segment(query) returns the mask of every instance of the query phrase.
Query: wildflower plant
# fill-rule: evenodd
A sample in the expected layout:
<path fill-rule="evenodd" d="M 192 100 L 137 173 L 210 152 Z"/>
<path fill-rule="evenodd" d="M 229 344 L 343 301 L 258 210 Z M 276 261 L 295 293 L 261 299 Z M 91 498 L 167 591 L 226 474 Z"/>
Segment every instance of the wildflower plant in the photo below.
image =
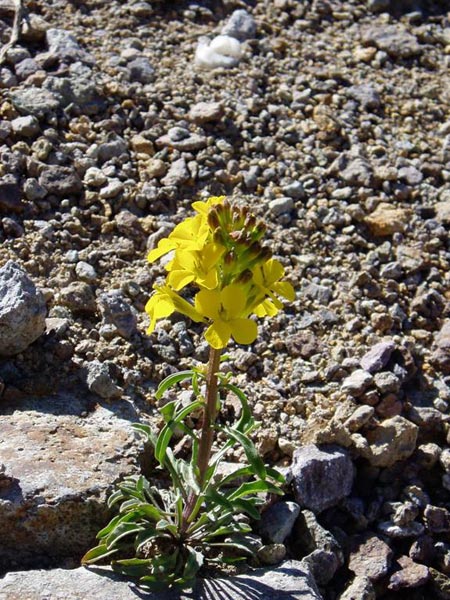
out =
<path fill-rule="evenodd" d="M 281 494 L 282 475 L 264 464 L 249 436 L 256 426 L 245 394 L 230 381 L 230 376 L 220 372 L 221 353 L 231 339 L 240 344 L 251 344 L 257 337 L 256 317 L 274 316 L 282 307 L 281 297 L 292 301 L 295 295 L 291 284 L 284 280 L 284 268 L 261 243 L 266 229 L 246 208 L 233 207 L 223 196 L 192 203 L 196 214 L 182 222 L 149 253 L 148 260 L 152 262 L 170 253 L 166 267 L 167 275 L 163 285 L 157 285 L 145 308 L 151 320 L 147 333 L 153 332 L 157 321 L 178 312 L 205 326 L 204 336 L 210 347 L 209 364 L 169 375 L 158 387 L 156 398 L 160 400 L 167 390 L 181 382 L 190 381 L 195 399 L 187 406 L 180 400 L 169 401 L 160 411 L 164 424 L 158 433 L 145 423 L 132 425 L 153 446 L 155 459 L 169 474 L 172 487 L 162 490 L 143 476 L 127 478 L 108 500 L 109 507 L 118 507 L 118 514 L 96 535 L 100 543 L 83 557 L 82 562 L 88 565 L 114 555 L 111 563 L 114 570 L 131 577 L 138 577 L 141 588 L 156 589 L 162 586 L 191 587 L 201 566 L 234 564 L 253 554 L 246 535 L 251 531 L 248 520 L 260 518 L 258 508 L 264 501 L 264 493 Z M 231 425 L 221 424 L 220 415 L 223 395 L 230 392 L 238 398 L 242 407 L 240 417 Z M 220 475 L 219 464 L 237 444 L 243 448 L 247 462 L 230 475 Z M 190 439 L 191 449 L 189 459 L 176 457 L 170 445 L 174 432 L 181 430 Z M 198 431 L 187 425 L 187 418 L 197 413 L 201 414 L 201 426 Z M 217 438 L 219 432 L 223 441 L 219 444 Z"/>

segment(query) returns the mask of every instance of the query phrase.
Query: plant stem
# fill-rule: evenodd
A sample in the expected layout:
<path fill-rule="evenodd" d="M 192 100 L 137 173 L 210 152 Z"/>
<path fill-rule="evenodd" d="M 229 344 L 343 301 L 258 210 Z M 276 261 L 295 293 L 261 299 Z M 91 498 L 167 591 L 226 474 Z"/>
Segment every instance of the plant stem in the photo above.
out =
<path fill-rule="evenodd" d="M 214 426 L 217 415 L 217 410 L 218 372 L 220 365 L 221 350 L 217 350 L 211 347 L 206 378 L 206 400 L 199 446 L 198 460 L 199 474 L 199 483 L 201 488 L 203 485 L 211 454 L 211 450 L 213 442 Z"/>
<path fill-rule="evenodd" d="M 221 351 L 210 347 L 210 352 L 206 378 L 206 393 L 205 404 L 198 454 L 198 464 L 199 472 L 198 483 L 202 489 L 204 482 L 211 454 L 212 445 L 214 440 L 214 431 L 213 427 L 215 423 L 217 415 L 217 409 L 218 373 L 220 362 Z M 188 526 L 188 522 L 197 502 L 198 497 L 195 493 L 191 493 L 185 505 L 181 527 L 181 532 L 184 533 Z"/>

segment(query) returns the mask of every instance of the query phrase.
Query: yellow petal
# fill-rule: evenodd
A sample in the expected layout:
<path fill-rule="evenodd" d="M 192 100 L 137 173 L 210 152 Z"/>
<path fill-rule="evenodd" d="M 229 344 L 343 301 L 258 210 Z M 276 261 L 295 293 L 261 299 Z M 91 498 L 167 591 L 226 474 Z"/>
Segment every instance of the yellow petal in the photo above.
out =
<path fill-rule="evenodd" d="M 231 328 L 229 324 L 223 321 L 218 320 L 208 327 L 205 333 L 205 338 L 208 343 L 215 349 L 219 349 L 223 348 L 228 344 L 231 334 Z"/>
<path fill-rule="evenodd" d="M 265 282 L 268 286 L 282 278 L 285 272 L 283 265 L 279 261 L 275 259 L 270 259 L 265 263 L 263 265 L 263 269 Z"/>
<path fill-rule="evenodd" d="M 213 320 L 219 318 L 220 304 L 220 295 L 218 291 L 212 290 L 202 290 L 196 294 L 195 299 L 195 309 L 202 315 Z"/>
<path fill-rule="evenodd" d="M 211 197 L 206 201 L 196 201 L 191 205 L 197 212 L 206 216 L 210 208 L 214 205 L 223 203 L 225 199 L 225 196 L 221 196 L 217 197 Z"/>
<path fill-rule="evenodd" d="M 268 299 L 265 300 L 255 307 L 253 311 L 258 317 L 262 317 L 269 316 L 269 317 L 274 316 L 278 313 L 278 308 L 274 305 L 272 301 Z"/>
<path fill-rule="evenodd" d="M 150 323 L 146 333 L 150 334 L 154 330 L 157 320 L 171 315 L 175 310 L 175 306 L 169 297 L 157 291 L 146 303 L 145 310 L 150 317 Z"/>
<path fill-rule="evenodd" d="M 273 285 L 273 289 L 276 293 L 290 301 L 294 301 L 296 297 L 294 288 L 290 283 L 285 281 L 280 281 L 282 282 L 277 282 Z"/>
<path fill-rule="evenodd" d="M 175 243 L 171 240 L 167 238 L 163 238 L 158 244 L 156 248 L 150 251 L 147 257 L 148 261 L 152 262 L 156 260 L 176 247 Z"/>
<path fill-rule="evenodd" d="M 204 277 L 197 277 L 196 280 L 197 283 L 208 290 L 213 290 L 217 287 L 218 283 L 218 278 L 216 270 L 214 269 L 206 273 Z"/>
<path fill-rule="evenodd" d="M 221 302 L 227 314 L 228 319 L 237 318 L 243 316 L 246 305 L 246 296 L 242 288 L 239 284 L 231 284 L 223 289 L 221 293 Z"/>
<path fill-rule="evenodd" d="M 257 335 L 257 326 L 255 322 L 250 319 L 235 319 L 230 321 L 231 329 L 231 333 L 235 341 L 240 344 L 250 344 L 256 339 Z"/>
<path fill-rule="evenodd" d="M 190 283 L 194 280 L 194 276 L 192 272 L 190 272 L 183 270 L 172 270 L 167 277 L 167 282 L 174 290 L 178 291 Z"/>

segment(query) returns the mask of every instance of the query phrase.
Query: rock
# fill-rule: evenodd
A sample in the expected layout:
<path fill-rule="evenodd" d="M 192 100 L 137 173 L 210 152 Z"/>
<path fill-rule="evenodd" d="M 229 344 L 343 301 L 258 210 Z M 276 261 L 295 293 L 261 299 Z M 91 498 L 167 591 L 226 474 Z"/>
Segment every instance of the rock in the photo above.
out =
<path fill-rule="evenodd" d="M 11 100 L 15 108 L 21 113 L 27 115 L 32 115 L 41 120 L 46 116 L 51 115 L 61 107 L 61 99 L 47 89 L 31 86 L 19 89 L 11 93 Z"/>
<path fill-rule="evenodd" d="M 121 136 L 114 134 L 109 136 L 107 141 L 99 145 L 98 150 L 98 158 L 101 163 L 107 162 L 113 158 L 118 157 L 128 152 L 128 145 L 126 141 Z"/>
<path fill-rule="evenodd" d="M 86 185 L 94 187 L 100 187 L 104 185 L 107 181 L 107 177 L 102 170 L 96 167 L 91 167 L 86 170 L 84 175 L 83 182 Z"/>
<path fill-rule="evenodd" d="M 94 65 L 95 61 L 89 53 L 82 49 L 73 35 L 68 30 L 53 28 L 49 28 L 46 32 L 46 39 L 49 53 L 57 58 L 61 61 L 69 63 L 79 61 Z"/>
<path fill-rule="evenodd" d="M 179 139 L 174 139 L 169 134 L 162 136 L 156 140 L 156 145 L 159 147 L 170 147 L 183 152 L 191 152 L 200 150 L 206 147 L 207 143 L 206 137 L 198 134 L 189 132 L 189 136 Z M 175 163 L 179 160 L 185 160 L 183 159 L 178 159 Z"/>
<path fill-rule="evenodd" d="M 337 504 L 350 493 L 352 487 L 354 474 L 353 464 L 347 452 L 336 446 L 326 446 L 319 448 L 313 444 L 298 448 L 294 453 L 292 467 L 293 484 L 295 500 L 302 506 L 316 512 L 320 512 Z"/>
<path fill-rule="evenodd" d="M 345 167 L 339 174 L 342 180 L 348 184 L 358 186 L 370 187 L 373 177 L 371 168 L 368 162 L 364 159 L 360 157 L 349 159 Z"/>
<path fill-rule="evenodd" d="M 300 508 L 297 503 L 280 501 L 275 503 L 262 513 L 261 520 L 258 525 L 258 531 L 262 537 L 275 544 L 283 543 L 290 534 L 297 518 L 300 512 Z"/>
<path fill-rule="evenodd" d="M 128 63 L 127 67 L 129 72 L 130 81 L 136 81 L 145 85 L 153 82 L 156 76 L 155 71 L 149 61 L 146 57 L 138 57 Z"/>
<path fill-rule="evenodd" d="M 188 118 L 195 123 L 200 125 L 206 123 L 211 122 L 215 122 L 219 121 L 222 117 L 224 113 L 224 108 L 222 103 L 218 102 L 200 102 L 191 107 L 188 116 Z"/>
<path fill-rule="evenodd" d="M 376 387 L 379 391 L 381 393 L 398 392 L 400 388 L 401 384 L 400 380 L 395 374 L 388 371 L 383 371 L 374 374 L 374 383 Z"/>
<path fill-rule="evenodd" d="M 139 471 L 136 462 L 139 449 L 129 423 L 135 416 L 121 403 L 107 409 L 97 406 L 94 412 L 86 395 L 78 397 L 67 394 L 50 397 L 28 398 L 2 402 L 0 452 L 9 482 L 2 482 L 0 497 L 0 525 L 2 532 L 2 543 L 0 547 L 0 569 L 47 567 L 70 558 L 76 560 L 94 544 L 96 532 L 107 523 L 109 517 L 105 502 L 115 482 Z M 0 579 L 0 598 L 9 596 L 4 587 L 4 581 Z M 29 592 L 18 593 L 18 597 L 30 599 Z M 57 599 L 56 590 L 51 589 L 51 597 Z M 41 589 L 36 598 L 43 598 Z"/>
<path fill-rule="evenodd" d="M 421 183 L 423 179 L 423 175 L 421 171 L 412 166 L 406 166 L 399 169 L 398 174 L 399 179 L 405 179 L 406 183 L 412 186 L 415 186 Z"/>
<path fill-rule="evenodd" d="M 400 416 L 395 416 L 382 422 L 375 428 L 367 432 L 366 436 L 369 446 L 366 457 L 373 466 L 382 467 L 389 467 L 401 460 L 408 458 L 414 452 L 416 445 L 418 433 L 418 427 L 406 419 Z"/>
<path fill-rule="evenodd" d="M 273 200 L 269 202 L 269 210 L 272 215 L 276 217 L 282 214 L 289 213 L 294 209 L 294 202 L 292 198 L 288 197 L 278 198 Z"/>
<path fill-rule="evenodd" d="M 420 536 L 424 533 L 425 529 L 423 525 L 414 521 L 404 526 L 400 526 L 395 524 L 391 521 L 386 521 L 378 524 L 378 530 L 384 535 L 391 538 L 396 539 L 402 539 L 411 537 L 415 538 Z"/>
<path fill-rule="evenodd" d="M 75 272 L 78 278 L 88 283 L 94 283 L 97 279 L 97 274 L 93 266 L 88 263 L 84 261 L 78 261 L 75 267 Z"/>
<path fill-rule="evenodd" d="M 356 369 L 352 374 L 345 378 L 342 384 L 342 392 L 352 394 L 350 395 L 357 397 L 364 393 L 367 389 L 373 382 L 373 376 L 368 372 L 363 369 Z"/>
<path fill-rule="evenodd" d="M 256 555 L 258 559 L 262 564 L 267 565 L 274 565 L 278 564 L 285 558 L 286 554 L 286 548 L 283 544 L 277 543 L 279 544 L 270 544 L 264 545 L 258 550 Z"/>
<path fill-rule="evenodd" d="M 105 399 L 121 398 L 123 391 L 120 387 L 115 384 L 112 378 L 107 364 L 97 361 L 93 361 L 88 364 L 87 371 L 87 383 L 89 390 Z"/>
<path fill-rule="evenodd" d="M 380 50 L 384 51 L 393 58 L 397 58 L 404 59 L 416 56 L 422 52 L 422 48 L 418 43 L 416 37 L 408 32 L 402 25 L 388 25 L 384 24 L 380 25 L 371 26 L 364 31 L 362 36 L 363 40 L 366 44 L 373 44 Z"/>
<path fill-rule="evenodd" d="M 39 177 L 39 184 L 46 189 L 48 193 L 62 196 L 77 194 L 83 189 L 82 183 L 77 173 L 72 169 L 73 168 L 53 165 L 49 165 L 44 168 Z"/>
<path fill-rule="evenodd" d="M 180 158 L 172 163 L 167 173 L 163 179 L 161 179 L 161 184 L 168 186 L 177 186 L 182 184 L 188 181 L 191 176 L 187 166 L 184 158 Z"/>
<path fill-rule="evenodd" d="M 98 299 L 98 305 L 103 318 L 102 325 L 106 325 L 111 327 L 111 333 L 115 335 L 120 335 L 126 339 L 130 339 L 136 331 L 136 327 L 137 321 L 135 312 L 123 295 L 120 290 L 111 290 L 113 291 L 101 293 Z"/>
<path fill-rule="evenodd" d="M 314 579 L 319 586 L 323 586 L 327 584 L 331 581 L 340 565 L 336 556 L 333 552 L 328 551 L 321 549 L 317 549 L 302 559 L 302 563 L 308 565 L 314 578 Z"/>
<path fill-rule="evenodd" d="M 347 589 L 339 596 L 339 600 L 376 600 L 375 590 L 372 583 L 368 577 L 364 576 L 356 576 Z"/>
<path fill-rule="evenodd" d="M 437 221 L 445 225 L 450 225 L 450 201 L 443 201 L 435 204 L 436 218 Z"/>
<path fill-rule="evenodd" d="M 361 105 L 363 109 L 378 109 L 381 103 L 380 97 L 376 89 L 372 85 L 368 84 L 364 84 L 360 85 L 352 86 L 347 89 L 347 94 L 352 98 L 356 100 Z"/>
<path fill-rule="evenodd" d="M 429 570 L 427 566 L 416 563 L 407 556 L 402 556 L 396 560 L 398 564 L 401 568 L 401 570 L 396 572 L 391 575 L 388 586 L 389 590 L 397 590 L 405 588 L 413 588 L 421 586 L 425 584 L 429 577 Z"/>
<path fill-rule="evenodd" d="M 376 210 L 369 215 L 364 220 L 369 229 L 371 234 L 375 236 L 388 236 L 398 232 L 404 232 L 410 220 L 411 214 L 410 210 L 406 209 L 397 208 L 387 203 L 382 202 L 377 206 Z"/>
<path fill-rule="evenodd" d="M 21 81 L 27 78 L 40 70 L 40 66 L 38 64 L 34 59 L 30 58 L 26 58 L 15 65 L 15 74 Z"/>
<path fill-rule="evenodd" d="M 316 550 L 321 550 L 334 554 L 338 566 L 344 565 L 344 556 L 340 545 L 332 533 L 319 524 L 313 512 L 309 510 L 302 510 L 295 524 L 292 540 L 299 552 L 311 554 Z"/>
<path fill-rule="evenodd" d="M 389 546 L 379 537 L 375 534 L 370 532 L 366 534 L 352 538 L 350 542 L 351 548 L 348 565 L 349 569 L 355 573 L 355 575 L 368 577 L 373 582 L 382 578 L 388 573 L 393 556 L 393 552 Z"/>
<path fill-rule="evenodd" d="M 244 41 L 255 37 L 256 29 L 256 24 L 253 16 L 244 9 L 240 9 L 234 11 L 228 21 L 222 29 L 221 34 L 235 38 L 240 41 Z"/>
<path fill-rule="evenodd" d="M 433 594 L 435 594 L 436 600 L 450 600 L 450 578 L 444 574 L 434 568 L 430 568 L 429 571 L 432 584 L 431 587 Z"/>
<path fill-rule="evenodd" d="M 353 433 L 358 431 L 368 423 L 374 414 L 375 410 L 372 406 L 365 405 L 361 405 L 356 409 L 348 419 L 344 422 L 344 426 L 351 432 Z"/>
<path fill-rule="evenodd" d="M 40 128 L 38 120 L 35 116 L 31 115 L 26 116 L 18 117 L 12 120 L 11 124 L 12 130 L 16 135 L 21 136 L 26 138 L 33 137 L 39 134 Z"/>
<path fill-rule="evenodd" d="M 444 533 L 450 531 L 450 512 L 446 508 L 437 506 L 427 505 L 424 511 L 424 518 L 426 526 L 429 531 L 433 533 Z"/>
<path fill-rule="evenodd" d="M 62 289 L 60 293 L 60 303 L 64 306 L 68 307 L 74 314 L 83 314 L 92 315 L 96 313 L 97 309 L 96 299 L 91 287 L 91 286 L 83 282 L 72 282 L 67 287 Z"/>
<path fill-rule="evenodd" d="M 387 364 L 395 347 L 395 343 L 391 341 L 383 341 L 373 346 L 362 358 L 360 364 L 362 368 L 372 374 L 383 369 Z"/>
<path fill-rule="evenodd" d="M 52 600 L 84 600 L 91 598 L 97 600 L 136 600 L 136 594 L 143 595 L 126 580 L 115 574 L 107 567 L 96 567 L 91 570 L 81 568 L 69 570 L 57 569 L 50 571 L 34 571 L 10 573 L 0 582 L 0 599 L 13 600 L 42 600 L 49 595 L 47 590 L 51 590 Z M 272 600 L 284 600 L 288 597 L 292 600 L 323 600 L 306 564 L 290 560 L 273 569 L 258 569 L 245 574 L 227 578 L 200 579 L 192 593 L 183 593 L 168 591 L 163 592 L 165 600 L 182 600 L 208 598 L 217 596 L 218 590 L 221 595 L 226 595 L 227 600 L 241 600 L 249 594 L 256 595 Z M 145 593 L 146 600 L 160 600 L 161 593 Z"/>
<path fill-rule="evenodd" d="M 307 282 L 305 281 L 302 285 L 302 293 L 308 298 L 316 301 L 320 304 L 326 305 L 330 302 L 333 292 L 329 287 L 312 282 Z"/>
<path fill-rule="evenodd" d="M 22 200 L 20 187 L 15 183 L 6 179 L 0 179 L 0 209 L 6 213 L 20 214 L 24 212 L 25 206 Z"/>
<path fill-rule="evenodd" d="M 111 178 L 113 179 L 107 180 L 107 184 L 101 188 L 99 195 L 101 199 L 107 199 L 114 198 L 120 194 L 124 191 L 124 184 L 120 179 L 116 178 Z"/>
<path fill-rule="evenodd" d="M 0 270 L 0 356 L 13 356 L 23 351 L 38 338 L 45 330 L 46 305 L 44 297 L 41 292 L 37 290 L 34 284 L 25 272 L 14 261 L 8 261 Z"/>

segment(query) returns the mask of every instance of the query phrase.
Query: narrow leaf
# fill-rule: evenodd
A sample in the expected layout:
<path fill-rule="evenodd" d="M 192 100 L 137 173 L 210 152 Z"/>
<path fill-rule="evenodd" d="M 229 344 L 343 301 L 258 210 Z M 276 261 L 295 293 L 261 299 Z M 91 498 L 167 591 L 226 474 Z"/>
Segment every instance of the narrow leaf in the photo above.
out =
<path fill-rule="evenodd" d="M 117 549 L 109 550 L 105 544 L 101 544 L 91 549 L 83 556 L 81 560 L 81 564 L 93 564 L 98 561 L 107 556 L 113 554 L 117 552 Z"/>
<path fill-rule="evenodd" d="M 162 396 L 166 390 L 180 382 L 193 377 L 193 370 L 187 370 L 185 371 L 181 371 L 177 373 L 170 375 L 163 380 L 159 385 L 155 394 L 155 398 L 159 400 Z"/>

